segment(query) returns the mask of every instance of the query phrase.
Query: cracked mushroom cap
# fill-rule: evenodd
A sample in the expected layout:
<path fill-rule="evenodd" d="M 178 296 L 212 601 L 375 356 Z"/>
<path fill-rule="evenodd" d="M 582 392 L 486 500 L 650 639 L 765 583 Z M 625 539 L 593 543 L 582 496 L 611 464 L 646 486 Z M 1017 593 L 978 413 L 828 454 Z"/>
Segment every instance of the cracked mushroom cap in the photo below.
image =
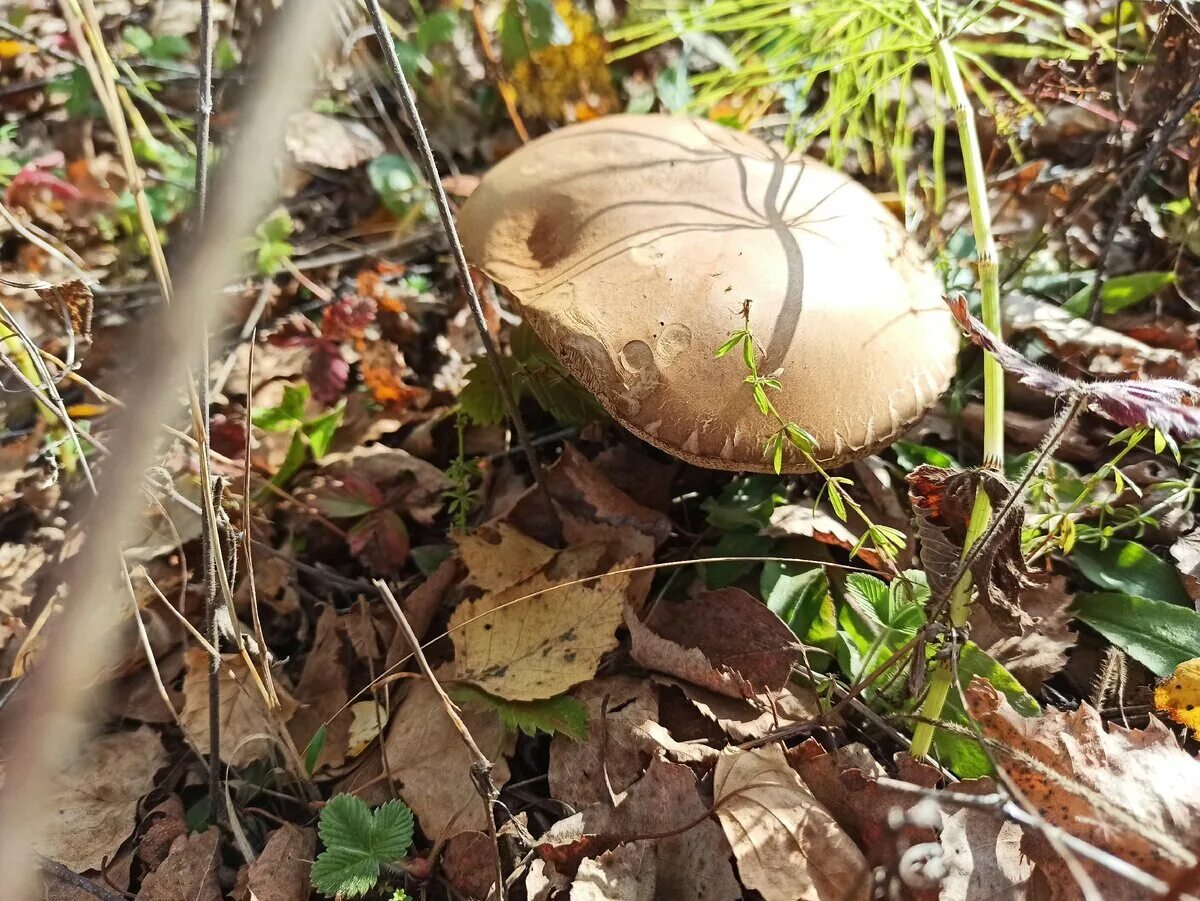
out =
<path fill-rule="evenodd" d="M 756 407 L 740 352 L 715 359 L 715 351 L 742 322 L 743 301 L 749 300 L 750 327 L 760 345 L 759 372 L 776 375 L 783 389 L 769 393 L 782 417 L 806 429 L 817 441 L 816 459 L 830 467 L 861 458 L 889 444 L 937 401 L 953 374 L 960 336 L 941 298 L 940 280 L 898 222 L 867 190 L 840 172 L 804 157 L 783 158 L 764 142 L 707 121 L 659 115 L 609 117 L 561 129 L 528 144 L 492 168 L 464 206 L 458 221 L 469 261 L 516 296 L 529 323 L 570 372 L 629 430 L 665 451 L 698 465 L 728 470 L 773 470 L 763 448 L 780 426 Z M 811 469 L 790 447 L 783 468 L 794 473 Z"/>

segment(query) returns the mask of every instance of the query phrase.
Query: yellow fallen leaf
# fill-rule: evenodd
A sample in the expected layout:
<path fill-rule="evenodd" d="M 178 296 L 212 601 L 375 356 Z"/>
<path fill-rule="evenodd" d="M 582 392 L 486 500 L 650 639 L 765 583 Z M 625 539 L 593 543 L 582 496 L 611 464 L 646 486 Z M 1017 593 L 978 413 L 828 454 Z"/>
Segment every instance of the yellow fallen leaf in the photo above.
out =
<path fill-rule="evenodd" d="M 23 54 L 32 53 L 37 49 L 33 46 L 21 41 L 8 39 L 10 40 L 0 40 L 0 59 L 5 59 L 14 58 Z"/>
<path fill-rule="evenodd" d="M 508 588 L 459 605 L 450 621 L 450 632 L 455 648 L 455 676 L 503 698 L 526 701 L 551 697 L 593 677 L 601 657 L 618 644 L 614 633 L 621 622 L 630 575 L 602 575 L 591 581 L 559 588 L 577 578 L 591 576 L 611 567 L 600 567 L 604 545 L 585 545 L 560 552 L 545 569 Z M 629 564 L 621 561 L 610 569 L 622 569 Z"/>
<path fill-rule="evenodd" d="M 1156 686 L 1154 698 L 1156 708 L 1176 722 L 1186 726 L 1200 735 L 1200 657 L 1181 663 L 1172 674 Z"/>
<path fill-rule="evenodd" d="M 349 731 L 347 754 L 351 757 L 358 757 L 379 734 L 388 721 L 388 711 L 376 701 L 369 700 L 353 703 L 350 708 L 353 718 Z"/>

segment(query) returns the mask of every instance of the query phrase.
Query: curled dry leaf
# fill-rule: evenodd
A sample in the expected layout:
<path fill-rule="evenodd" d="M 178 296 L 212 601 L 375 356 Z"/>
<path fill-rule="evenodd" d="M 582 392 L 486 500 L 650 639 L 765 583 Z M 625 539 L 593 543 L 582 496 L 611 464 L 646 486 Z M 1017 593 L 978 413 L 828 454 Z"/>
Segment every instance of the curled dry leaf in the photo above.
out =
<path fill-rule="evenodd" d="M 249 864 L 246 876 L 247 898 L 256 901 L 307 901 L 311 893 L 309 875 L 316 848 L 316 834 L 312 828 L 302 829 L 288 823 L 271 833 L 259 857 Z"/>
<path fill-rule="evenodd" d="M 991 353 L 1005 370 L 1025 385 L 1051 397 L 1083 397 L 1090 408 L 1123 427 L 1151 426 L 1182 441 L 1200 437 L 1200 387 L 1175 379 L 1124 380 L 1100 382 L 1083 382 L 1055 373 L 1029 361 L 989 330 L 967 310 L 966 300 L 960 296 L 949 300 L 952 313 L 974 344 Z"/>
<path fill-rule="evenodd" d="M 214 827 L 204 832 L 181 836 L 175 840 L 167 857 L 157 869 L 143 880 L 136 901 L 222 901 L 222 894 L 217 878 L 220 831 Z"/>
<path fill-rule="evenodd" d="M 485 831 L 487 813 L 472 781 L 471 770 L 474 760 L 448 716 L 439 696 L 426 680 L 414 684 L 391 718 L 384 745 L 390 770 L 402 798 L 414 812 L 424 833 L 434 840 L 473 830 Z M 494 763 L 493 781 L 499 788 L 509 779 L 509 768 L 503 755 L 511 751 L 512 742 L 495 713 L 464 711 L 461 718 L 481 751 Z"/>
<path fill-rule="evenodd" d="M 295 696 L 299 706 L 287 726 L 296 746 L 303 751 L 324 724 L 326 731 L 326 738 L 313 768 L 314 773 L 323 767 L 339 767 L 346 760 L 352 716 L 348 709 L 343 709 L 349 700 L 348 675 L 342 658 L 343 645 L 338 626 L 339 616 L 332 608 L 326 608 L 317 623 L 313 643 L 296 686 Z"/>
<path fill-rule="evenodd" d="M 640 728 L 648 723 L 654 723 L 658 715 L 657 690 L 648 680 L 622 676 L 613 676 L 592 680 L 576 688 L 572 694 L 587 706 L 588 734 L 582 742 L 557 734 L 550 746 L 549 783 L 551 797 L 576 809 L 607 801 L 610 797 L 609 791 L 622 792 L 641 776 L 655 743 Z"/>
<path fill-rule="evenodd" d="M 1029 692 L 1036 692 L 1047 679 L 1061 670 L 1067 662 L 1067 653 L 1076 643 L 1077 635 L 1067 627 L 1072 618 L 1070 604 L 1073 596 L 1067 593 L 1065 577 L 1053 576 L 1044 584 L 1036 584 L 1022 591 L 1018 598 L 1018 605 L 1030 622 L 1018 635 L 1008 635 L 994 624 L 988 605 L 973 605 L 970 622 L 972 640 L 1006 668 Z"/>
<path fill-rule="evenodd" d="M 385 148 L 379 138 L 364 125 L 360 123 L 311 111 L 301 111 L 289 116 L 285 144 L 295 161 L 301 165 L 312 165 L 339 170 L 351 169 L 381 155 Z"/>
<path fill-rule="evenodd" d="M 1002 507 L 1012 490 L 1004 478 L 985 470 L 956 471 L 930 465 L 921 465 L 908 474 L 910 499 L 915 513 L 921 546 L 920 556 L 935 603 L 950 597 L 965 543 L 969 519 L 977 490 L 985 490 L 995 510 Z M 981 601 L 986 604 L 994 624 L 1005 635 L 1019 635 L 1033 627 L 1033 621 L 1016 601 L 1019 594 L 1035 584 L 1021 550 L 1021 534 L 1024 518 L 1021 506 L 1015 504 L 1003 523 L 998 524 L 992 540 L 977 553 L 971 566 L 971 573 Z"/>
<path fill-rule="evenodd" d="M 764 689 L 778 691 L 786 684 L 799 649 L 791 630 L 767 607 L 741 589 L 727 588 L 701 594 L 685 604 L 660 603 L 645 624 L 627 611 L 625 619 L 631 633 L 633 658 L 649 669 L 670 674 L 702 687 L 735 698 L 752 697 Z"/>
<path fill-rule="evenodd" d="M 266 704 L 257 684 L 240 655 L 223 655 L 219 677 L 218 698 L 222 741 L 220 751 L 222 761 L 235 766 L 243 766 L 255 760 L 266 758 L 277 750 L 275 741 L 269 737 L 276 734 L 276 724 L 285 725 L 295 713 L 297 704 L 277 678 L 274 683 L 281 707 L 272 714 L 268 712 Z M 201 648 L 189 648 L 185 655 L 186 671 L 183 684 L 184 705 L 180 718 L 182 727 L 198 750 L 205 755 L 209 752 L 209 736 L 208 655 Z"/>
<path fill-rule="evenodd" d="M 1195 863 L 1200 844 L 1200 762 L 1181 749 L 1169 730 L 1153 719 L 1145 730 L 1124 729 L 1110 724 L 1107 729 L 1096 710 L 1084 703 L 1075 711 L 1052 711 L 1036 718 L 1023 718 L 1010 707 L 1005 697 L 983 679 L 971 682 L 966 694 L 969 710 L 993 745 L 999 764 L 1038 812 L 1053 824 L 1167 882 Z M 1029 851 L 1050 883 L 1069 893 L 1074 884 L 1058 856 L 1050 848 L 1031 845 Z M 1141 891 L 1124 882 L 1115 883 L 1108 873 L 1093 868 L 1092 877 L 1108 887 L 1105 898 L 1138 898 Z"/>
<path fill-rule="evenodd" d="M 53 797 L 48 803 L 52 812 L 47 831 L 34 844 L 39 853 L 61 863 L 76 872 L 100 868 L 106 859 L 114 857 L 119 847 L 134 829 L 138 800 L 154 788 L 155 771 L 165 762 L 165 753 L 158 735 L 146 726 L 133 731 L 99 736 L 80 748 L 77 757 L 56 781 Z"/>
<path fill-rule="evenodd" d="M 510 587 L 458 605 L 448 625 L 455 648 L 455 677 L 509 700 L 535 700 L 552 697 L 592 677 L 602 656 L 617 646 L 616 632 L 630 583 L 629 575 L 601 575 L 592 581 L 571 584 L 575 580 L 605 572 L 605 545 L 589 545 L 561 551 L 543 570 Z"/>
<path fill-rule="evenodd" d="M 596 865 L 584 872 L 587 883 L 597 881 L 586 872 L 598 872 L 606 861 L 624 870 L 631 860 L 639 860 L 641 878 L 655 886 L 655 897 L 672 901 L 717 901 L 742 897 L 729 860 L 730 849 L 719 827 L 706 815 L 708 807 L 699 794 L 697 780 L 689 767 L 654 758 L 645 774 L 619 797 L 616 808 L 608 801 L 594 805 L 552 826 L 535 848 L 544 862 L 553 863 L 558 872 L 573 875 L 586 858 L 596 858 Z M 648 846 L 646 857 L 635 854 L 617 858 L 604 858 L 605 853 L 631 843 Z"/>
<path fill-rule="evenodd" d="M 759 892 L 766 901 L 827 901 L 869 898 L 872 878 L 861 852 L 788 764 L 781 746 L 773 744 L 750 750 L 727 749 L 717 761 L 713 790 L 717 805 L 716 814 L 733 849 L 743 885 Z"/>

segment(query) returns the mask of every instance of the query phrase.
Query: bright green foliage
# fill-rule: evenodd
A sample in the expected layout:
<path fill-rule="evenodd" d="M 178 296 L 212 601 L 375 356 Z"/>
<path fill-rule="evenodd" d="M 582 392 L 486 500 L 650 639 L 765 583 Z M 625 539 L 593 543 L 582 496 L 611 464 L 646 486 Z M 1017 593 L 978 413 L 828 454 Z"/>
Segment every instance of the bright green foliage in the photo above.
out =
<path fill-rule="evenodd" d="M 617 58 L 633 56 L 654 46 L 682 38 L 685 49 L 702 41 L 720 46 L 721 54 L 705 50 L 703 55 L 720 63 L 691 78 L 694 108 L 709 110 L 728 97 L 774 90 L 792 117 L 790 137 L 802 146 L 824 131 L 829 135 L 829 154 L 835 161 L 854 149 L 867 148 L 863 163 L 880 170 L 889 158 L 898 184 L 906 185 L 905 162 L 913 140 L 912 80 L 933 59 L 937 38 L 948 34 L 956 56 L 969 67 L 963 73 L 969 89 L 994 116 L 1003 131 L 1014 118 L 996 103 L 1000 96 L 1019 113 L 1036 113 L 1026 96 L 998 70 L 997 61 L 1009 59 L 1087 59 L 1097 50 L 1108 51 L 1104 40 L 1054 0 L 1023 3 L 1009 0 L 801 0 L 792 4 L 769 0 L 712 0 L 703 4 L 677 0 L 638 0 L 627 25 L 614 32 Z M 952 105 L 935 96 L 929 111 L 934 137 L 937 199 L 944 198 L 944 110 Z M 1067 35 L 1063 22 L 1071 22 L 1078 38 Z M 938 94 L 946 88 L 936 76 L 932 86 Z"/>
<path fill-rule="evenodd" d="M 1174 283 L 1177 277 L 1173 271 L 1148 271 L 1112 277 L 1105 280 L 1101 290 L 1101 311 L 1107 314 L 1115 313 L 1149 298 L 1163 288 Z M 1092 304 L 1093 286 L 1089 286 L 1083 288 L 1062 306 L 1063 310 L 1082 317 L 1088 315 Z"/>
<path fill-rule="evenodd" d="M 332 409 L 311 418 L 304 418 L 310 391 L 308 383 L 301 383 L 284 387 L 283 398 L 277 406 L 254 411 L 252 421 L 254 426 L 268 432 L 281 432 L 292 430 L 292 439 L 282 464 L 271 481 L 281 487 L 294 475 L 310 456 L 319 461 L 328 451 L 344 412 L 344 401 Z"/>
<path fill-rule="evenodd" d="M 1076 617 L 1099 632 L 1110 641 L 1160 677 L 1166 677 L 1181 663 L 1200 656 L 1200 615 L 1190 605 L 1186 606 L 1113 592 L 1079 593 L 1074 600 L 1074 609 Z"/>
<path fill-rule="evenodd" d="M 572 35 L 569 27 L 555 7 L 553 0 L 506 0 L 497 22 L 497 27 L 503 63 L 510 68 L 533 52 L 549 46 L 565 46 L 572 43 Z"/>
<path fill-rule="evenodd" d="M 290 261 L 295 249 L 289 240 L 294 232 L 294 223 L 289 213 L 284 208 L 278 208 L 257 226 L 254 237 L 257 269 L 261 275 L 269 276 L 277 273 Z"/>
<path fill-rule="evenodd" d="M 1177 569 L 1137 542 L 1113 540 L 1104 545 L 1080 544 L 1075 546 L 1070 558 L 1093 584 L 1102 589 L 1145 598 L 1150 598 L 1175 604 L 1191 604 L 1190 598 L 1181 582 Z"/>
<path fill-rule="evenodd" d="M 845 601 L 838 613 L 838 632 L 837 655 L 839 666 L 852 682 L 869 675 L 912 639 L 925 622 L 924 605 L 930 596 L 923 572 L 909 571 L 889 585 L 876 577 L 858 573 L 847 575 L 845 586 Z M 905 675 L 908 668 L 904 659 L 898 661 L 867 690 L 871 693 L 887 693 L 890 687 L 892 697 L 899 697 L 899 686 L 895 683 Z"/>
<path fill-rule="evenodd" d="M 124 42 L 136 53 L 148 62 L 173 64 L 187 56 L 191 49 L 186 39 L 177 35 L 163 35 L 155 37 L 139 26 L 130 25 L 123 28 L 122 35 Z"/>
<path fill-rule="evenodd" d="M 797 637 L 807 646 L 819 649 L 825 653 L 817 654 L 810 651 L 805 654 L 808 667 L 822 670 L 829 664 L 836 646 L 836 623 L 835 608 L 827 576 L 821 567 L 805 568 L 800 564 L 771 561 L 764 565 L 761 580 L 762 596 L 768 607 L 785 622 Z"/>
<path fill-rule="evenodd" d="M 325 896 L 358 897 L 370 891 L 379 881 L 381 866 L 401 859 L 411 847 L 413 832 L 413 814 L 402 801 L 389 801 L 373 811 L 360 799 L 350 794 L 340 794 L 333 797 L 321 812 L 318 831 L 325 848 L 318 856 L 312 868 L 311 879 L 315 888 Z"/>
<path fill-rule="evenodd" d="M 450 693 L 455 701 L 462 707 L 495 711 L 507 728 L 522 732 L 532 737 L 540 732 L 552 735 L 561 734 L 575 741 L 582 741 L 588 736 L 588 715 L 586 705 L 578 699 L 568 694 L 534 701 L 514 701 L 498 697 L 466 683 L 461 683 L 452 687 Z"/>
<path fill-rule="evenodd" d="M 323 722 L 318 728 L 306 748 L 304 754 L 305 768 L 307 775 L 312 776 L 316 769 L 317 764 L 327 739 L 327 727 Z"/>
<path fill-rule="evenodd" d="M 397 154 L 383 154 L 370 162 L 366 169 L 372 186 L 386 209 L 401 222 L 407 222 L 432 211 L 432 200 L 421 175 L 405 157 Z"/>

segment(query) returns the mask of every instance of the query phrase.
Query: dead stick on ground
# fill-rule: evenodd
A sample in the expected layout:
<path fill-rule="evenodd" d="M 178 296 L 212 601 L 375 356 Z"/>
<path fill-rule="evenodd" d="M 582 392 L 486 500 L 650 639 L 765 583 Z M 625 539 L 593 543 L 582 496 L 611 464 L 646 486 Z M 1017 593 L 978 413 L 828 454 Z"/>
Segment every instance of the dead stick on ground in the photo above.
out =
<path fill-rule="evenodd" d="M 200 361 L 197 378 L 198 405 L 201 416 L 201 433 L 197 435 L 199 451 L 205 458 L 200 466 L 201 496 L 207 501 L 201 505 L 202 573 L 204 597 L 205 633 L 215 652 L 210 659 L 208 685 L 209 707 L 209 788 L 210 816 L 217 822 L 221 810 L 220 763 L 220 711 L 219 707 L 220 635 L 217 613 L 217 560 L 214 547 L 214 505 L 220 501 L 214 492 L 211 468 L 207 455 L 211 442 L 210 419 L 210 352 L 208 332 L 205 328 L 200 335 Z M 199 77 L 197 87 L 195 198 L 194 221 L 196 229 L 202 228 L 207 210 L 209 143 L 212 109 L 212 0 L 200 0 L 199 37 Z"/>
<path fill-rule="evenodd" d="M 435 676 L 421 648 L 421 644 L 391 591 L 383 580 L 375 580 L 375 585 L 388 608 L 397 621 L 412 649 L 419 666 L 439 696 L 446 712 L 475 761 L 470 769 L 475 788 L 485 805 L 488 833 L 493 845 L 497 896 L 503 901 L 505 894 L 503 870 L 495 827 L 495 809 L 499 802 L 499 794 L 492 780 L 493 763 L 479 748 L 460 716 L 456 707 Z"/>
<path fill-rule="evenodd" d="M 391 75 L 399 87 L 404 108 L 418 148 L 418 153 L 437 206 L 444 230 L 454 258 L 461 288 L 464 292 L 507 412 L 529 464 L 533 477 L 544 497 L 550 517 L 557 519 L 554 502 L 517 404 L 501 365 L 499 352 L 489 331 L 483 311 L 455 225 L 446 194 L 439 178 L 435 159 L 411 88 L 400 64 L 394 43 L 390 38 L 378 0 L 364 0 L 370 15 L 377 39 Z"/>

